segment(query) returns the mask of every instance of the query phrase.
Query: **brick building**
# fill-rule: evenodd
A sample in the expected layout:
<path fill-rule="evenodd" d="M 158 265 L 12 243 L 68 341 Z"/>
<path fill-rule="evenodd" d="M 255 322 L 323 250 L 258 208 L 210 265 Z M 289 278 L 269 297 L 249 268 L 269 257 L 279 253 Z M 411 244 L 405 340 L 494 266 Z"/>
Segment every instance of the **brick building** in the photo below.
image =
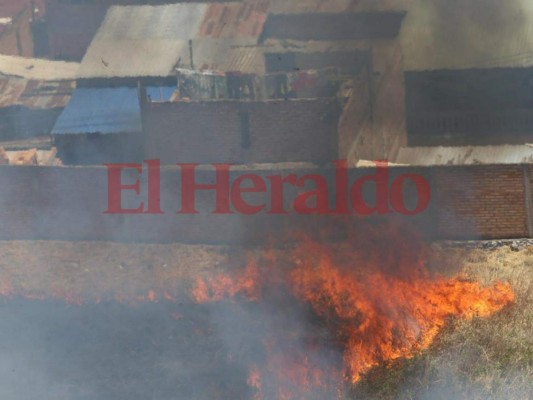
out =
<path fill-rule="evenodd" d="M 335 159 L 337 152 L 337 133 L 338 107 L 335 99 L 323 98 L 317 99 L 273 100 L 259 101 L 237 101 L 231 100 L 221 101 L 146 103 L 143 109 L 143 119 L 145 126 L 145 158 L 160 158 L 164 164 L 173 164 L 178 162 L 199 163 L 257 163 L 298 162 L 302 161 L 324 163 Z"/>

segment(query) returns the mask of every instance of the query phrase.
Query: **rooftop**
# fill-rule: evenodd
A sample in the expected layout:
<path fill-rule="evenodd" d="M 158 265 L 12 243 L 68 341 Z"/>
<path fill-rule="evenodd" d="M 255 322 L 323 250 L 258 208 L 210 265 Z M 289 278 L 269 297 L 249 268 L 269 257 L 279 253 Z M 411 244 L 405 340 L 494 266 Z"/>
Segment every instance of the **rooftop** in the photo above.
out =
<path fill-rule="evenodd" d="M 5 55 L 0 55 L 0 77 L 3 75 L 13 77 L 18 77 L 27 79 L 47 81 L 75 80 L 80 66 L 80 63 L 47 60 L 45 59 L 29 58 Z"/>
<path fill-rule="evenodd" d="M 475 146 L 447 147 L 409 147 L 401 148 L 397 157 L 395 163 L 419 166 L 454 165 L 498 164 L 518 164 L 533 163 L 533 145 L 526 144 L 526 145 Z"/>
<path fill-rule="evenodd" d="M 111 7 L 83 59 L 79 73 L 79 78 L 146 77 L 166 77 L 174 74 L 174 70 L 178 65 L 187 66 L 191 65 L 189 43 L 191 39 L 194 66 L 198 68 L 229 68 L 248 61 L 238 61 L 243 58 L 238 51 L 233 50 L 239 46 L 255 44 L 262 30 L 269 1 L 261 0 L 256 2 L 204 3 L 185 3 L 156 6 L 117 6 Z"/>
<path fill-rule="evenodd" d="M 356 12 L 371 12 L 394 11 L 400 11 L 405 10 L 407 0 L 311 0 L 299 1 L 273 0 L 269 12 L 273 14 L 296 14 L 319 13 L 333 13 Z"/>
<path fill-rule="evenodd" d="M 125 133 L 136 133 L 142 131 L 140 106 L 137 88 L 127 87 L 120 87 L 116 88 L 77 88 L 74 93 L 70 102 L 58 118 L 51 135 L 98 133 L 102 134 Z M 165 87 L 159 88 L 151 87 L 146 90 L 153 101 L 159 101 L 169 100 L 176 87 Z"/>
<path fill-rule="evenodd" d="M 50 82 L 44 81 L 29 80 L 18 78 L 0 78 L 0 108 L 16 106 L 22 106 L 33 109 L 47 109 L 62 108 L 66 106 L 75 87 L 75 81 Z"/>

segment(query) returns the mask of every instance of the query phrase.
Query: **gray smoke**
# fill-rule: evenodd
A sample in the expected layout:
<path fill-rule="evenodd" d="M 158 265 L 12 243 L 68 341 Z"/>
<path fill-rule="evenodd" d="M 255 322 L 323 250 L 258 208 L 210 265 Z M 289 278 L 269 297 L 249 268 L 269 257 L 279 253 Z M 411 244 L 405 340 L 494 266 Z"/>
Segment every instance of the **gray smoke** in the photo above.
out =
<path fill-rule="evenodd" d="M 529 27 L 533 19 L 533 5 L 526 0 L 412 0 L 403 30 L 403 44 L 407 69 L 417 70 L 432 69 L 461 68 L 523 65 L 533 62 L 533 46 L 527 38 Z"/>

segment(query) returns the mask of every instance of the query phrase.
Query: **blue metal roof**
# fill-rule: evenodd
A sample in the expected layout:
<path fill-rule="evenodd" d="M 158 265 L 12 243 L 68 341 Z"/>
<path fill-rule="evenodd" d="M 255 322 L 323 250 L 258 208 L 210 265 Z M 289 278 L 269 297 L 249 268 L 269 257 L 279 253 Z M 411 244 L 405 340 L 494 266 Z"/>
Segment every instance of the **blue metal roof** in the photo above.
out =
<path fill-rule="evenodd" d="M 141 116 L 137 88 L 125 87 L 115 88 L 76 88 L 69 102 L 57 120 L 51 135 L 99 133 L 103 134 L 122 133 L 134 133 L 142 131 Z M 168 101 L 176 87 L 148 87 L 147 92 L 153 101 Z"/>

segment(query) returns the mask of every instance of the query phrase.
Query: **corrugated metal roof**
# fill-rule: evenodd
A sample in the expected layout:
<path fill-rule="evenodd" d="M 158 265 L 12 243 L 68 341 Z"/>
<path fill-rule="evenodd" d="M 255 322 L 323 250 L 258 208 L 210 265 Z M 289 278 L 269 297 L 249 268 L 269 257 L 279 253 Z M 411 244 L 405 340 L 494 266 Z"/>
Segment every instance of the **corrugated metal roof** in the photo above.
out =
<path fill-rule="evenodd" d="M 244 68 L 250 68 L 250 60 L 242 59 L 242 50 L 232 51 L 239 46 L 256 44 L 266 19 L 266 13 L 270 0 L 210 4 L 200 3 L 177 4 L 158 6 L 118 6 L 110 8 L 99 30 L 82 61 L 79 78 L 141 77 L 145 76 L 160 77 L 173 75 L 178 62 L 183 66 L 190 66 L 189 40 L 193 40 L 193 58 L 196 69 L 203 67 L 210 68 L 224 66 L 228 64 L 240 70 L 238 60 L 242 60 Z"/>
<path fill-rule="evenodd" d="M 368 12 L 395 11 L 404 10 L 409 0 L 314 0 L 298 1 L 274 0 L 270 9 L 270 13 L 275 14 L 333 13 L 352 12 Z"/>
<path fill-rule="evenodd" d="M 463 0 L 459 2 L 452 2 L 448 0 L 411 0 L 412 4 L 404 21 L 401 35 L 404 54 L 404 65 L 406 70 L 466 69 L 475 68 L 520 67 L 533 66 L 533 2 L 526 0 L 517 0 L 509 1 L 493 0 L 481 2 L 477 0 Z"/>
<path fill-rule="evenodd" d="M 411 147 L 401 148 L 395 163 L 421 166 L 444 165 L 463 165 L 486 164 L 512 164 L 533 163 L 533 145 L 502 145 L 500 146 L 475 146 L 453 147 Z"/>
<path fill-rule="evenodd" d="M 227 53 L 223 63 L 215 67 L 216 69 L 224 71 L 237 71 L 245 73 L 251 73 L 259 75 L 264 75 L 266 71 L 265 67 L 264 54 L 262 49 L 255 47 L 236 47 L 238 48 L 233 48 Z"/>
<path fill-rule="evenodd" d="M 66 106 L 70 98 L 75 87 L 75 81 L 48 82 L 22 79 L 18 78 L 0 78 L 0 108 L 15 106 L 22 106 L 34 109 L 45 109 L 62 108 Z"/>
<path fill-rule="evenodd" d="M 174 4 L 159 6 L 115 6 L 110 8 L 102 24 L 82 61 L 79 73 L 80 78 L 112 77 L 168 76 L 172 74 L 182 48 L 188 48 L 188 40 L 194 38 L 200 26 L 207 4 Z"/>
<path fill-rule="evenodd" d="M 116 88 L 78 88 L 74 93 L 71 100 L 58 119 L 52 131 L 52 135 L 99 133 L 103 134 L 120 133 L 134 133 L 142 131 L 140 108 L 137 88 L 124 87 Z M 175 87 L 149 87 L 147 93 L 153 101 L 168 101 L 175 90 Z"/>
<path fill-rule="evenodd" d="M 75 81 L 80 64 L 72 62 L 56 61 L 41 59 L 4 55 L 0 55 L 0 75 L 12 76 L 36 80 L 48 81 L 71 80 Z"/>
<path fill-rule="evenodd" d="M 43 149 L 50 149 L 52 146 L 52 142 L 50 136 L 42 136 L 38 137 L 27 138 L 21 140 L 1 141 L 0 143 L 0 147 L 7 151 L 11 151 L 24 150 L 32 148 Z"/>
<path fill-rule="evenodd" d="M 206 11 L 197 37 L 224 38 L 229 39 L 244 38 L 248 37 L 252 38 L 256 38 L 261 34 L 263 26 L 266 20 L 269 7 L 272 0 L 247 0 L 237 3 L 218 3 L 210 4 Z"/>
<path fill-rule="evenodd" d="M 265 66 L 262 48 L 253 45 L 249 45 L 248 39 L 240 39 L 232 40 L 224 39 L 202 38 L 193 41 L 193 49 L 194 69 L 199 70 L 214 70 L 226 72 L 231 71 L 239 71 L 245 73 L 250 73 L 263 74 L 265 71 Z M 182 54 L 180 66 L 186 68 L 190 68 L 190 58 L 187 50 L 186 54 Z"/>
<path fill-rule="evenodd" d="M 262 46 L 265 53 L 276 53 L 299 52 L 307 53 L 324 52 L 341 52 L 361 50 L 367 50 L 370 48 L 370 44 L 362 40 L 323 41 L 315 41 L 311 40 L 307 41 L 271 39 L 265 41 Z"/>

